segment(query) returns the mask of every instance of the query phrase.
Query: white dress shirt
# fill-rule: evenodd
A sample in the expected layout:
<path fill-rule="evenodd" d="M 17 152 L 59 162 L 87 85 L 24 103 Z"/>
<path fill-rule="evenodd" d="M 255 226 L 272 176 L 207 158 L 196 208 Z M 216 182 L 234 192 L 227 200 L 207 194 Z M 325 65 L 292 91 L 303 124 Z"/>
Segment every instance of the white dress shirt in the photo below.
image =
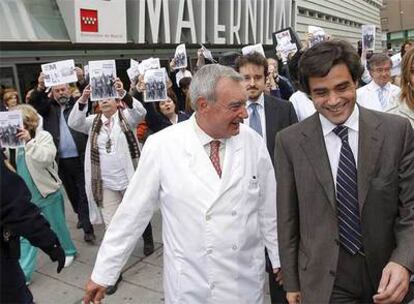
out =
<path fill-rule="evenodd" d="M 323 115 L 319 114 L 320 119 L 325 143 L 325 145 L 329 160 L 334 183 L 336 186 L 336 179 L 340 155 L 342 144 L 340 137 L 336 135 L 333 131 L 337 126 L 324 117 Z M 350 116 L 347 120 L 343 125 L 348 127 L 348 141 L 354 156 L 355 161 L 355 165 L 357 166 L 358 156 L 358 142 L 359 120 L 359 111 L 358 106 L 355 105 L 354 110 Z"/>
<path fill-rule="evenodd" d="M 371 81 L 370 83 L 362 87 L 357 89 L 357 100 L 358 104 L 366 108 L 374 110 L 383 112 L 387 111 L 390 107 L 394 105 L 396 100 L 399 98 L 400 88 L 388 82 L 384 87 L 384 95 L 385 107 L 383 107 L 378 97 L 378 93 L 381 88 L 375 81 Z"/>
<path fill-rule="evenodd" d="M 293 105 L 299 122 L 314 114 L 316 110 L 313 103 L 304 92 L 300 91 L 296 91 L 294 94 L 293 93 L 289 99 L 289 100 Z"/>
<path fill-rule="evenodd" d="M 267 142 L 266 131 L 266 121 L 264 105 L 264 93 L 262 93 L 260 97 L 259 97 L 257 101 L 254 101 L 248 100 L 246 106 L 248 113 L 249 117 L 244 120 L 244 124 L 250 126 L 250 117 L 253 111 L 250 105 L 254 102 L 258 104 L 257 109 L 260 117 L 262 129 L 262 136 L 265 142 Z"/>

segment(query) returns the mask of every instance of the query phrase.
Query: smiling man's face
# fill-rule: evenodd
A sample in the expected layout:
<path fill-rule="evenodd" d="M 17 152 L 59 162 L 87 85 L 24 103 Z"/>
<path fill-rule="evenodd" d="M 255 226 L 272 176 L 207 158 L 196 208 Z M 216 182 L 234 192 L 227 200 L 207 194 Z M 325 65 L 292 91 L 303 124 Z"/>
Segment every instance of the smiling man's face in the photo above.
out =
<path fill-rule="evenodd" d="M 353 80 L 348 68 L 345 64 L 338 64 L 334 66 L 325 77 L 310 77 L 308 82 L 310 91 L 310 96 L 313 101 L 316 110 L 334 124 L 338 125 L 344 123 L 352 113 L 356 102 L 356 84 Z"/>

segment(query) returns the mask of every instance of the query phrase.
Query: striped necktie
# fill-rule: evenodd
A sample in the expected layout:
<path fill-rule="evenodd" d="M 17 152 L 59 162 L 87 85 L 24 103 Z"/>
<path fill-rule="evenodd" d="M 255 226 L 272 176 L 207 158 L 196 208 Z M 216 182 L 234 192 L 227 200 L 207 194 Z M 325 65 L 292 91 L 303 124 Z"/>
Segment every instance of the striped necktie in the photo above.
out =
<path fill-rule="evenodd" d="M 348 141 L 348 128 L 339 124 L 333 131 L 341 140 L 342 144 L 339 161 L 337 174 L 336 185 L 337 212 L 340 244 L 341 243 L 350 253 L 355 254 L 362 249 L 362 236 L 358 201 L 357 180 L 357 171 L 354 156 Z"/>
<path fill-rule="evenodd" d="M 262 131 L 262 126 L 261 122 L 260 115 L 257 108 L 259 106 L 256 102 L 252 102 L 249 106 L 252 110 L 251 115 L 249 121 L 249 126 L 253 129 L 261 136 L 263 136 Z"/>
<path fill-rule="evenodd" d="M 382 107 L 383 110 L 387 109 L 386 108 L 386 88 L 384 87 L 380 87 L 378 90 L 378 98 Z"/>

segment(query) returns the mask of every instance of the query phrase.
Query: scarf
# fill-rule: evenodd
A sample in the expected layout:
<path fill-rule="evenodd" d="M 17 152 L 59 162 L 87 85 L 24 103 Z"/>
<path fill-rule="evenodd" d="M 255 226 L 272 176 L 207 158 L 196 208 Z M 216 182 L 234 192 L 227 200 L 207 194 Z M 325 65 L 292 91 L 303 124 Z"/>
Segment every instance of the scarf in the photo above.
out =
<path fill-rule="evenodd" d="M 101 117 L 103 117 L 101 113 L 96 115 L 96 116 L 92 123 L 90 141 L 91 139 L 91 181 L 92 191 L 93 197 L 98 207 L 102 207 L 103 195 L 103 186 L 101 172 L 99 149 L 97 142 L 97 139 L 103 125 Z M 137 141 L 132 131 L 129 127 L 125 117 L 120 109 L 118 109 L 119 122 L 121 129 L 125 136 L 127 141 L 130 154 L 134 169 L 136 169 L 140 155 L 140 152 Z"/>

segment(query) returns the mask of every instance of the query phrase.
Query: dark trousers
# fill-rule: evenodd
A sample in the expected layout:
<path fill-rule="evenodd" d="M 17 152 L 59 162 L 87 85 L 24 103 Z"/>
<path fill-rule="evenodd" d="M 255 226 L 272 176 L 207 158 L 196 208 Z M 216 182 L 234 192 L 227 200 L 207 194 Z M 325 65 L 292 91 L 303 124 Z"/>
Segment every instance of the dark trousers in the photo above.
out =
<path fill-rule="evenodd" d="M 273 274 L 273 272 L 269 272 L 269 289 L 270 293 L 271 301 L 272 304 L 287 304 L 286 293 L 283 288 L 283 285 L 278 285 L 280 284 L 276 282 L 276 275 Z"/>
<path fill-rule="evenodd" d="M 85 233 L 93 233 L 93 227 L 90 222 L 89 217 L 89 211 L 87 198 L 85 188 L 84 166 L 82 162 L 80 157 L 71 158 L 59 159 L 59 175 L 62 181 L 67 193 L 73 209 L 76 214 L 77 212 L 78 219 L 82 225 L 82 227 Z"/>
<path fill-rule="evenodd" d="M 1 270 L 0 271 L 1 275 L 0 280 L 0 303 L 5 303 L 33 304 L 33 297 L 29 289 L 27 288 L 24 274 L 19 264 L 18 259 L 13 259 L 1 258 L 0 261 Z"/>
<path fill-rule="evenodd" d="M 341 246 L 340 247 L 339 256 L 337 268 L 335 276 L 333 291 L 329 303 L 374 303 L 372 298 L 376 293 L 376 288 L 373 286 L 369 277 L 368 269 L 365 257 L 359 253 L 354 255 L 353 255 Z"/>
<path fill-rule="evenodd" d="M 142 236 L 144 241 L 144 243 L 148 243 L 148 242 L 152 243 L 153 242 L 152 227 L 150 222 L 149 222 Z"/>

